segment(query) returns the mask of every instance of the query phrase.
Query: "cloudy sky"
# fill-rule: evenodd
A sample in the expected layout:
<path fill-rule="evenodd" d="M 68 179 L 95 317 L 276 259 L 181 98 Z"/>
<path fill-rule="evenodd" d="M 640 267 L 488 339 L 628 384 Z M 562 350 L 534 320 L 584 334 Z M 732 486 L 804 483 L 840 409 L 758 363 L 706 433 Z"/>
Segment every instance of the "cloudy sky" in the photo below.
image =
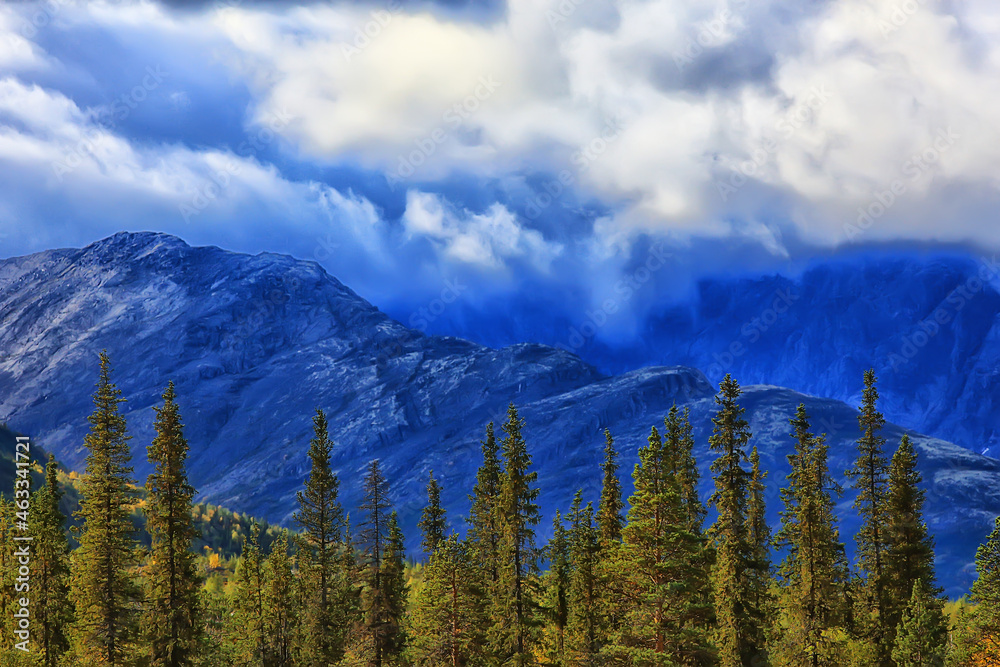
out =
<path fill-rule="evenodd" d="M 615 285 L 649 265 L 666 264 L 601 335 L 627 337 L 651 306 L 678 295 L 700 275 L 786 270 L 820 256 L 875 246 L 999 246 L 1000 8 L 985 0 L 616 0 L 517 0 L 325 2 L 50 0 L 2 4 L 0 17 L 0 258 L 90 242 L 123 229 L 169 231 L 189 241 L 251 252 L 276 251 L 316 260 L 355 290 L 404 321 L 444 294 L 473 307 L 561 313 L 569 320 L 605 301 Z"/>

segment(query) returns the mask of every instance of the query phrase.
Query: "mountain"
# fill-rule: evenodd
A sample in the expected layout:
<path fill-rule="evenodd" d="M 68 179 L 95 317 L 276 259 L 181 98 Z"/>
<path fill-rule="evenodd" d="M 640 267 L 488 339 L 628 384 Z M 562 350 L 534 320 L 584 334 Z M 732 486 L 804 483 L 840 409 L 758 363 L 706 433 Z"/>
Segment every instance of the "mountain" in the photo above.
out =
<path fill-rule="evenodd" d="M 137 478 L 149 473 L 144 451 L 152 436 L 153 407 L 169 379 L 175 382 L 191 448 L 190 477 L 204 500 L 288 524 L 308 466 L 306 454 L 314 409 L 326 409 L 337 445 L 334 459 L 346 508 L 356 513 L 363 467 L 374 456 L 384 461 L 411 549 L 420 542 L 415 527 L 429 470 L 441 477 L 453 524 L 460 529 L 474 472 L 480 462 L 479 441 L 487 421 L 501 422 L 507 403 L 514 400 L 527 424 L 525 434 L 539 472 L 540 503 L 545 514 L 568 505 L 577 487 L 596 500 L 604 427 L 610 428 L 623 453 L 623 475 L 631 471 L 637 449 L 674 402 L 691 408 L 707 495 L 710 435 L 715 388 L 700 370 L 683 366 L 656 366 L 610 376 L 566 351 L 533 343 L 493 349 L 456 338 L 428 336 L 400 325 L 312 263 L 274 254 L 242 255 L 211 247 L 191 247 L 175 237 L 149 233 L 122 233 L 80 249 L 59 249 L 0 262 L 0 419 L 33 438 L 71 468 L 82 469 L 86 454 L 82 447 L 101 348 L 111 353 L 130 428 Z M 954 595 L 969 587 L 973 554 L 1000 509 L 1000 462 L 942 440 L 912 432 L 929 492 L 928 520 L 937 537 L 941 580 Z M 829 433 L 832 471 L 846 470 L 853 458 L 857 426 L 854 406 L 762 383 L 746 386 L 743 400 L 761 455 L 769 471 L 769 511 L 775 524 L 791 441 L 788 421 L 799 403 L 805 403 L 817 429 Z M 841 503 L 844 539 L 850 544 L 857 522 L 847 496 Z M 905 430 L 890 423 L 885 432 L 892 448 Z M 857 373 L 842 381 L 860 384 L 860 365 Z"/>
<path fill-rule="evenodd" d="M 663 363 L 688 365 L 701 369 L 716 384 L 728 371 L 745 383 L 770 383 L 855 404 L 860 401 L 860 374 L 869 367 L 875 367 L 886 417 L 902 425 L 996 457 L 1000 452 L 1000 264 L 996 257 L 965 254 L 918 254 L 887 250 L 883 253 L 848 253 L 825 259 L 797 274 L 701 279 L 690 294 L 652 311 L 636 339 L 619 343 L 588 337 L 575 351 L 605 372 L 620 372 Z M 540 309 L 531 317 L 512 317 L 498 324 L 494 314 L 455 307 L 452 316 L 434 321 L 435 332 L 469 337 L 494 346 L 527 339 L 563 346 L 578 345 L 571 332 L 587 330 L 588 318 L 570 323 Z"/>

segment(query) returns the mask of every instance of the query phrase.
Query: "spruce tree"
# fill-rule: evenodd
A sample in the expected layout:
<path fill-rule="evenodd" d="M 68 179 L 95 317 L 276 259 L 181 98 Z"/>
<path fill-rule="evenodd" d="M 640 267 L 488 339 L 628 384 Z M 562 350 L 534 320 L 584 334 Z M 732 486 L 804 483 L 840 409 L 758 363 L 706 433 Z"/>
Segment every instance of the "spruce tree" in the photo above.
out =
<path fill-rule="evenodd" d="M 549 569 L 541 579 L 545 598 L 543 604 L 546 617 L 548 621 L 546 625 L 546 644 L 545 653 L 548 665 L 565 665 L 565 635 L 569 617 L 570 553 L 569 538 L 558 509 L 553 520 L 553 535 L 545 550 L 549 563 Z M 578 493 L 575 503 L 580 502 Z M 575 505 L 574 509 L 578 512 L 579 506 Z"/>
<path fill-rule="evenodd" d="M 541 519 L 536 501 L 539 492 L 535 485 L 538 473 L 530 471 L 531 458 L 522 434 L 523 424 L 513 403 L 509 405 L 507 422 L 503 425 L 504 437 L 502 443 L 504 471 L 501 477 L 498 518 L 500 535 L 498 579 L 492 591 L 490 643 L 495 656 L 499 661 L 520 667 L 534 663 L 537 638 L 537 551 L 534 540 L 534 528 Z"/>
<path fill-rule="evenodd" d="M 976 565 L 977 577 L 972 587 L 970 598 L 976 606 L 964 629 L 966 636 L 966 644 L 974 646 L 970 651 L 972 665 L 991 665 L 1000 664 L 1000 517 L 996 517 L 994 529 L 983 544 L 978 547 L 976 555 Z"/>
<path fill-rule="evenodd" d="M 805 406 L 800 404 L 791 422 L 796 449 L 788 457 L 791 470 L 787 478 L 789 484 L 780 492 L 785 507 L 781 514 L 781 527 L 775 537 L 775 544 L 784 549 L 787 555 L 779 570 L 781 585 L 777 601 L 778 615 L 772 656 L 775 662 L 790 667 L 840 667 L 843 663 L 844 625 L 846 621 L 845 598 L 848 572 L 845 553 L 836 524 L 835 498 L 842 490 L 829 475 L 827 446 L 824 437 L 812 434 Z"/>
<path fill-rule="evenodd" d="M 294 520 L 302 530 L 303 547 L 299 573 L 304 583 L 301 616 L 302 655 L 304 663 L 312 665 L 326 665 L 337 661 L 343 656 L 348 622 L 343 596 L 345 574 L 338 559 L 341 551 L 346 548 L 341 538 L 346 521 L 339 499 L 339 479 L 331 469 L 331 457 L 334 444 L 329 435 L 328 422 L 323 410 L 317 409 L 313 421 L 313 437 L 309 444 L 310 473 L 305 482 L 304 490 L 297 493 L 298 507 Z"/>
<path fill-rule="evenodd" d="M 82 522 L 79 537 L 79 548 L 73 553 L 71 591 L 76 607 L 75 621 L 71 630 L 74 658 L 77 662 L 110 665 L 124 665 L 136 651 L 137 609 L 142 594 L 131 573 L 138 560 L 138 551 L 133 538 L 133 526 L 129 514 L 135 498 L 126 424 L 118 406 L 124 401 L 120 391 L 111 380 L 111 363 L 106 351 L 100 354 L 100 376 L 94 396 L 95 411 L 89 418 L 91 428 L 84 441 L 89 452 L 81 488 L 80 508 L 76 515 Z"/>
<path fill-rule="evenodd" d="M 864 390 L 858 420 L 862 435 L 858 441 L 858 457 L 854 466 L 846 473 L 857 493 L 854 505 L 862 519 L 862 525 L 856 536 L 856 558 L 863 585 L 859 602 L 861 606 L 858 628 L 871 647 L 876 662 L 880 665 L 890 665 L 893 629 L 889 626 L 890 590 L 886 569 L 888 542 L 888 465 L 884 453 L 885 439 L 881 434 L 885 421 L 877 406 L 878 393 L 874 371 L 869 369 L 864 375 Z"/>
<path fill-rule="evenodd" d="M 738 383 L 727 374 L 720 385 L 720 390 L 715 399 L 719 409 L 713 420 L 713 434 L 709 439 L 710 447 L 720 455 L 711 465 L 716 488 L 710 499 L 719 514 L 710 532 L 715 544 L 716 560 L 712 575 L 715 610 L 717 618 L 715 641 L 721 667 L 735 667 L 751 663 L 764 649 L 756 643 L 760 633 L 751 614 L 752 604 L 749 598 L 748 571 L 753 554 L 747 529 L 747 508 L 750 476 L 742 466 L 747 460 L 745 449 L 751 437 L 743 408 L 736 403 L 741 393 Z"/>
<path fill-rule="evenodd" d="M 385 623 L 382 632 L 385 638 L 385 652 L 388 664 L 398 664 L 406 645 L 406 637 L 404 625 L 404 618 L 407 607 L 408 588 L 405 578 L 405 555 L 404 538 L 398 523 L 397 512 L 391 511 L 388 523 L 388 539 L 384 561 L 384 576 L 383 580 Z"/>
<path fill-rule="evenodd" d="M 664 420 L 667 436 L 667 443 L 670 448 L 673 473 L 678 476 L 681 487 L 682 499 L 687 510 L 689 518 L 689 524 L 692 531 L 698 533 L 702 532 L 706 511 L 705 506 L 701 501 L 698 490 L 700 477 L 693 451 L 694 447 L 693 429 L 690 423 L 690 409 L 686 407 L 681 413 L 675 403 Z"/>
<path fill-rule="evenodd" d="M 582 507 L 582 493 L 578 491 L 568 516 L 569 526 L 569 560 L 568 615 L 565 650 L 569 665 L 596 665 L 601 648 L 606 641 L 608 629 L 603 622 L 601 612 L 599 563 L 602 555 L 600 527 L 596 525 L 592 503 Z"/>
<path fill-rule="evenodd" d="M 418 526 L 422 533 L 422 549 L 428 557 L 434 552 L 439 544 L 444 540 L 447 529 L 446 513 L 441 504 L 441 487 L 431 470 L 427 487 L 428 503 L 422 512 Z"/>
<path fill-rule="evenodd" d="M 630 664 L 668 665 L 673 664 L 693 665 L 710 664 L 713 654 L 707 632 L 712 613 L 702 592 L 708 587 L 704 538 L 691 529 L 690 518 L 683 496 L 680 477 L 675 472 L 678 431 L 679 423 L 670 421 L 668 437 L 672 442 L 667 446 L 657 429 L 653 427 L 646 446 L 639 450 L 639 462 L 633 473 L 635 488 L 624 528 L 619 577 L 623 580 L 627 616 L 607 654 L 614 660 Z"/>
<path fill-rule="evenodd" d="M 749 547 L 749 557 L 747 564 L 746 610 L 748 625 L 748 632 L 752 643 L 761 657 L 757 660 L 758 664 L 766 664 L 766 636 L 765 629 L 770 625 L 773 611 L 770 589 L 772 580 L 770 554 L 771 532 L 766 519 L 765 481 L 767 474 L 761 467 L 759 453 L 755 445 L 750 454 L 751 471 L 749 480 L 746 524 Z"/>
<path fill-rule="evenodd" d="M 887 546 L 885 562 L 887 596 L 891 604 L 887 622 L 894 628 L 900 622 L 917 580 L 923 581 L 923 586 L 938 596 L 941 592 L 935 583 L 933 540 L 923 519 L 924 491 L 921 487 L 922 477 L 916 468 L 917 456 L 909 436 L 904 434 L 890 464 L 888 483 L 886 538 Z"/>
<path fill-rule="evenodd" d="M 146 602 L 143 621 L 145 640 L 149 645 L 152 666 L 175 667 L 193 664 L 202 630 L 199 597 L 201 582 L 195 563 L 195 555 L 191 550 L 196 531 L 193 524 L 192 507 L 194 489 L 188 482 L 185 465 L 189 448 L 183 434 L 183 425 L 177 404 L 175 388 L 171 381 L 162 396 L 164 403 L 163 408 L 154 408 L 157 416 L 154 426 L 156 435 L 148 449 L 148 459 L 155 469 L 146 480 L 147 497 L 144 509 L 147 529 L 151 539 L 151 555 L 143 573 L 146 590 Z"/>
<path fill-rule="evenodd" d="M 29 516 L 29 534 L 34 537 L 31 550 L 31 582 L 30 613 L 36 628 L 33 632 L 42 664 L 48 667 L 55 667 L 68 647 L 66 632 L 72 619 L 72 606 L 69 595 L 70 571 L 70 552 L 65 530 L 66 518 L 58 507 L 62 494 L 58 486 L 57 475 L 57 466 L 54 456 L 50 454 L 45 470 L 45 484 L 34 495 Z"/>
<path fill-rule="evenodd" d="M 400 628 L 395 596 L 399 592 L 394 589 L 395 563 L 388 560 L 390 555 L 402 557 L 393 553 L 393 528 L 398 532 L 398 526 L 388 498 L 388 483 L 382 472 L 379 460 L 375 459 L 370 463 L 363 483 L 365 496 L 361 509 L 365 516 L 360 535 L 364 573 L 363 607 L 365 643 L 362 651 L 368 663 L 375 667 L 392 664 L 395 656 L 400 647 Z"/>
<path fill-rule="evenodd" d="M 255 520 L 243 541 L 241 554 L 234 573 L 233 588 L 230 604 L 232 610 L 229 631 L 234 649 L 234 658 L 238 665 L 257 666 L 264 664 L 268 644 L 264 594 L 266 587 L 262 555 L 259 542 L 260 528 Z"/>
<path fill-rule="evenodd" d="M 266 641 L 264 649 L 264 663 L 270 667 L 282 667 L 293 664 L 293 639 L 296 629 L 297 614 L 294 607 L 295 589 L 292 559 L 289 554 L 287 530 L 281 532 L 271 545 L 271 551 L 263 565 L 263 616 L 262 621 Z"/>
<path fill-rule="evenodd" d="M 487 665 L 484 652 L 486 615 L 483 603 L 484 596 L 469 544 L 452 535 L 442 541 L 431 556 L 424 572 L 423 584 L 416 590 L 409 624 L 410 650 L 413 662 L 419 665 L 448 665 L 452 667 Z"/>
<path fill-rule="evenodd" d="M 482 443 L 483 462 L 478 470 L 471 500 L 469 538 L 472 554 L 478 567 L 485 577 L 484 588 L 491 588 L 497 584 L 499 573 L 500 551 L 500 494 L 503 471 L 499 456 L 499 447 L 495 435 L 492 421 L 486 428 L 486 438 Z"/>
<path fill-rule="evenodd" d="M 948 627 L 936 592 L 929 587 L 923 579 L 918 579 L 914 582 L 911 596 L 904 610 L 896 633 L 892 655 L 896 667 L 936 667 L 943 664 L 948 640 Z"/>
<path fill-rule="evenodd" d="M 602 544 L 609 545 L 621 541 L 621 535 L 624 522 L 624 506 L 622 488 L 618 473 L 619 468 L 618 456 L 610 430 L 605 429 L 604 433 L 606 440 L 604 451 L 604 459 L 601 467 L 603 474 L 602 490 L 598 507 L 597 520 Z"/>

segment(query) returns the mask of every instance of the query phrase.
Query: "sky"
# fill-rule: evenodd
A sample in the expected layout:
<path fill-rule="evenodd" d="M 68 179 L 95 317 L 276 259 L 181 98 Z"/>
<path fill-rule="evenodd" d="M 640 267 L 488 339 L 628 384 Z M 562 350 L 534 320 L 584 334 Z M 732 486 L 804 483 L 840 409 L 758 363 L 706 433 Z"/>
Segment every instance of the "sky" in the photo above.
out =
<path fill-rule="evenodd" d="M 879 0 L 516 0 L 325 2 L 50 0 L 0 5 L 0 258 L 89 243 L 124 229 L 169 232 L 193 243 L 249 252 L 278 251 L 319 262 L 345 284 L 411 326 L 430 330 L 469 311 L 575 318 L 614 302 L 614 316 L 598 336 L 627 341 L 657 304 L 684 296 L 700 276 L 785 271 L 831 254 L 889 246 L 996 248 L 1000 243 L 1000 7 L 988 1 Z"/>

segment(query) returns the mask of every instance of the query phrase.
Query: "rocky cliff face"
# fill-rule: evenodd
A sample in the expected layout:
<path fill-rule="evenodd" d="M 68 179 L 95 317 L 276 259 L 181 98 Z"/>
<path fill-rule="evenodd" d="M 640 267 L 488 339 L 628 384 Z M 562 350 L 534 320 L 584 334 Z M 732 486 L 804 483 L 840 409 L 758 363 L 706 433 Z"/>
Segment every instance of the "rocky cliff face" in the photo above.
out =
<path fill-rule="evenodd" d="M 479 442 L 487 421 L 500 422 L 511 400 L 520 408 L 539 478 L 543 512 L 567 506 L 577 488 L 596 500 L 604 427 L 611 429 L 623 454 L 623 477 L 631 471 L 637 449 L 674 403 L 691 408 L 706 496 L 709 490 L 707 438 L 710 434 L 715 388 L 698 369 L 659 365 L 609 377 L 566 351 L 533 343 L 493 349 L 455 338 L 425 336 L 390 319 L 315 264 L 273 254 L 242 255 L 211 248 L 191 248 L 175 237 L 153 234 L 120 234 L 82 249 L 55 250 L 0 262 L 0 420 L 27 434 L 70 466 L 82 470 L 86 454 L 82 446 L 97 372 L 96 354 L 104 347 L 111 352 L 131 432 L 137 478 L 146 478 L 145 448 L 152 438 L 153 407 L 168 380 L 175 381 L 191 447 L 190 474 L 203 499 L 287 523 L 308 466 L 306 454 L 315 408 L 326 409 L 337 446 L 334 463 L 341 478 L 343 504 L 352 511 L 360 499 L 360 477 L 366 463 L 377 456 L 384 462 L 411 546 L 418 544 L 415 526 L 429 469 L 442 478 L 453 525 L 460 530 L 474 473 L 480 462 Z M 937 537 L 942 582 L 954 593 L 970 584 L 973 553 L 1000 509 L 1000 462 L 942 440 L 913 433 L 928 489 L 928 519 Z M 775 524 L 790 446 L 788 421 L 799 403 L 805 403 L 817 430 L 829 433 L 833 471 L 846 470 L 855 453 L 856 412 L 853 406 L 769 385 L 746 385 L 743 403 L 769 473 L 769 508 Z M 847 496 L 841 504 L 845 542 L 850 542 L 857 524 Z M 890 424 L 885 433 L 893 448 L 904 430 Z M 845 363 L 839 370 L 860 376 L 860 359 L 856 369 Z"/>

